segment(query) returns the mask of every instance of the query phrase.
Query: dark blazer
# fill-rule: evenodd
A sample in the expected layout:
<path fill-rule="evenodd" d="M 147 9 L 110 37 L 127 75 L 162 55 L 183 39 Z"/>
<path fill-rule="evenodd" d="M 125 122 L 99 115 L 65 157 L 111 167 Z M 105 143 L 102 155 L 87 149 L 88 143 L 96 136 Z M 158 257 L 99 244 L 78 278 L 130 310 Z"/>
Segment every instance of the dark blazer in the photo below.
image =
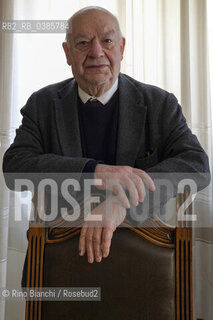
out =
<path fill-rule="evenodd" d="M 157 87 L 141 83 L 124 74 L 119 74 L 119 115 L 116 160 L 116 165 L 127 165 L 143 169 L 148 172 L 180 172 L 197 173 L 200 178 L 199 182 L 200 188 L 205 187 L 209 182 L 209 175 L 203 174 L 209 172 L 208 158 L 197 139 L 191 132 L 187 125 L 181 109 L 175 96 Z M 23 116 L 22 124 L 17 131 L 14 142 L 6 152 L 4 156 L 3 167 L 4 172 L 81 172 L 89 159 L 82 157 L 82 152 L 77 107 L 77 82 L 72 78 L 67 80 L 48 86 L 32 94 L 21 112 Z M 13 188 L 6 176 L 5 177 L 8 187 Z"/>

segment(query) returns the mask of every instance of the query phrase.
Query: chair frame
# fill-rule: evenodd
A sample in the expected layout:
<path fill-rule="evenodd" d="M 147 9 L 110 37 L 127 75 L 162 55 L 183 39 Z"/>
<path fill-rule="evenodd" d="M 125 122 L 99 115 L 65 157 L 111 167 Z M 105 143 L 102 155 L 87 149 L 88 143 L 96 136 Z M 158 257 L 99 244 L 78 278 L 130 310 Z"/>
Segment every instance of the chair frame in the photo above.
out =
<path fill-rule="evenodd" d="M 169 226 L 162 222 L 158 217 L 154 216 L 150 218 L 144 223 L 142 227 L 135 228 L 127 225 L 133 232 L 135 232 L 148 241 L 158 246 L 175 249 L 175 271 L 176 277 L 175 282 L 176 304 L 176 320 L 193 320 L 193 289 L 192 266 L 192 228 L 189 222 L 183 221 L 178 221 L 178 213 L 181 206 L 189 198 L 189 194 L 186 190 L 184 194 L 177 194 L 176 199 L 176 227 Z M 34 211 L 36 216 L 34 221 L 30 223 L 28 237 L 28 256 L 27 279 L 27 288 L 42 288 L 43 284 L 44 253 L 46 244 L 51 244 L 64 241 L 80 233 L 81 228 L 77 227 L 70 227 L 66 228 L 62 219 L 56 220 L 49 228 L 45 228 L 45 223 L 37 216 L 38 208 L 35 204 Z M 26 300 L 25 320 L 42 320 L 42 300 L 38 298 L 33 300 Z M 192 214 L 192 203 L 184 211 L 188 214 Z M 81 209 L 83 208 L 84 204 L 81 204 Z"/>

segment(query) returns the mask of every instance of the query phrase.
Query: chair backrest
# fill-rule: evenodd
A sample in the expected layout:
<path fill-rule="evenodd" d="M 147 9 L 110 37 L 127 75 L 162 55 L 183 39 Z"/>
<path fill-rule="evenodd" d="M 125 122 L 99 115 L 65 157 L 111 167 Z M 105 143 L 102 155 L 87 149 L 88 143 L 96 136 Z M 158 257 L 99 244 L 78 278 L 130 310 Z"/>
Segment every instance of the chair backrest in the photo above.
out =
<path fill-rule="evenodd" d="M 192 281 L 192 229 L 188 222 L 178 221 L 176 227 L 168 226 L 157 217 L 153 216 L 146 221 L 141 228 L 134 228 L 128 225 L 115 231 L 109 257 L 100 263 L 88 264 L 86 258 L 78 256 L 78 243 L 80 227 L 65 228 L 61 220 L 57 220 L 51 227 L 45 228 L 43 224 L 38 218 L 30 225 L 28 237 L 29 242 L 27 260 L 26 287 L 101 287 L 101 301 L 80 302 L 76 301 L 42 301 L 38 299 L 26 301 L 26 320 L 57 319 L 87 320 L 94 319 L 126 319 L 159 320 L 164 319 L 193 320 Z M 176 215 L 178 216 L 181 206 L 189 196 L 187 192 L 183 194 L 178 194 L 176 200 Z M 186 210 L 187 214 L 191 214 L 191 204 Z"/>

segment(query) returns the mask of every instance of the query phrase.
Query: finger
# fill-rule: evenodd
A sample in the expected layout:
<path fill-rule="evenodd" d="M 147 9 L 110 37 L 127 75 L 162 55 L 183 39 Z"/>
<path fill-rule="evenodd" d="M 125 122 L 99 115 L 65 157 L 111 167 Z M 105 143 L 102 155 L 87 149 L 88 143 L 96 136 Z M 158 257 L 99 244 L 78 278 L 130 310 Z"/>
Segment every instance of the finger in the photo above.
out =
<path fill-rule="evenodd" d="M 101 243 L 101 241 L 102 229 L 103 231 L 102 227 L 96 227 L 98 228 L 94 228 L 93 237 L 93 246 L 95 258 L 96 262 L 101 262 L 102 258 Z"/>
<path fill-rule="evenodd" d="M 140 176 L 146 185 L 151 191 L 155 191 L 155 185 L 153 181 L 149 175 L 144 171 L 139 169 L 134 168 L 133 171 L 135 173 Z"/>
<path fill-rule="evenodd" d="M 113 194 L 117 196 L 125 208 L 130 208 L 130 204 L 127 196 L 126 195 L 126 194 L 122 186 L 120 185 L 122 184 L 117 183 L 117 184 L 112 186 L 112 188 Z"/>
<path fill-rule="evenodd" d="M 143 202 L 146 195 L 145 187 L 142 178 L 135 174 L 132 174 L 131 177 L 132 181 L 134 181 L 135 185 L 136 186 L 139 198 L 139 201 L 142 202 Z"/>
<path fill-rule="evenodd" d="M 107 227 L 103 229 L 102 236 L 102 246 L 101 244 L 102 250 L 102 254 L 105 259 L 109 254 L 111 244 L 111 240 L 113 235 L 113 229 L 108 227 Z"/>
<path fill-rule="evenodd" d="M 79 255 L 82 256 L 85 254 L 86 248 L 85 241 L 86 243 L 86 238 L 87 226 L 83 226 L 81 230 L 79 242 Z"/>
<path fill-rule="evenodd" d="M 92 227 L 88 227 L 87 230 L 85 238 L 86 238 L 86 248 L 88 260 L 89 263 L 93 263 L 94 262 L 94 258 L 93 241 L 93 236 L 94 228 Z"/>
<path fill-rule="evenodd" d="M 138 205 L 139 198 L 139 194 L 135 184 L 133 177 L 137 176 L 132 174 L 128 176 L 123 176 L 120 181 L 120 182 L 124 188 L 126 190 L 130 193 L 129 194 L 132 204 L 136 206 Z"/>

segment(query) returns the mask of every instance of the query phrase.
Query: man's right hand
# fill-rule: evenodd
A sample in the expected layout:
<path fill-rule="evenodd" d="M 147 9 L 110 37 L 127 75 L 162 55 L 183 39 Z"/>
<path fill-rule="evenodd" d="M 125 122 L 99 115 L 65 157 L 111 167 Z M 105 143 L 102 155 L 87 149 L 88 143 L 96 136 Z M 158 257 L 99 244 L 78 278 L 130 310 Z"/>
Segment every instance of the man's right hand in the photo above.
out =
<path fill-rule="evenodd" d="M 150 177 L 145 171 L 135 168 L 128 166 L 115 166 L 100 164 L 98 164 L 95 169 L 94 176 L 95 179 L 100 179 L 102 183 L 101 185 L 96 184 L 96 188 L 103 190 L 111 190 L 120 200 L 125 208 L 130 208 L 130 202 L 134 205 L 137 206 L 139 202 L 143 202 L 146 194 L 145 189 L 144 183 L 151 191 L 155 191 L 155 186 L 153 181 Z M 125 191 L 129 191 L 128 192 L 130 196 L 130 201 L 126 195 Z"/>

